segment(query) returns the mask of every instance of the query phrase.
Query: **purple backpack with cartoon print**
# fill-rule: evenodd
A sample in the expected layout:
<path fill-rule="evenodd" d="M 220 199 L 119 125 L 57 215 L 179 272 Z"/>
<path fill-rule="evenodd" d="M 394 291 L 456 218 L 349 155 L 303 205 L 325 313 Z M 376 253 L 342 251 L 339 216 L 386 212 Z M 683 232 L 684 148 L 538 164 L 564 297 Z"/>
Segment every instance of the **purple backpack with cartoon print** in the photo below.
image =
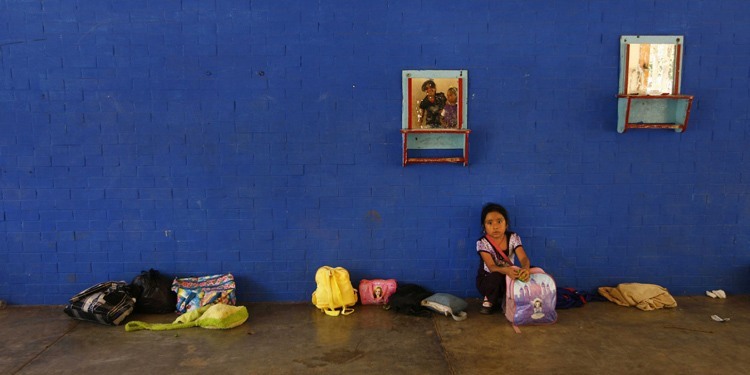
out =
<path fill-rule="evenodd" d="M 551 324 L 557 321 L 556 304 L 556 285 L 552 277 L 544 272 L 541 268 L 535 267 L 530 269 L 530 278 L 528 282 L 523 282 L 506 276 L 506 295 L 503 303 L 506 318 L 516 327 L 523 325 L 534 325 Z"/>

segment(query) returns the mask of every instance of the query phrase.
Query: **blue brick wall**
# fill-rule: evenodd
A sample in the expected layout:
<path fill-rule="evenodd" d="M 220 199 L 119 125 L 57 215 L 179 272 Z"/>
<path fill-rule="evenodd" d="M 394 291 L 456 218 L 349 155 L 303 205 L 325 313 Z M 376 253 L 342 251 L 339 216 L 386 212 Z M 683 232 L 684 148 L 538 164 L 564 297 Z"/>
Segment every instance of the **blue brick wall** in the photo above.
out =
<path fill-rule="evenodd" d="M 61 304 L 77 292 L 99 281 L 131 278 L 150 267 L 176 277 L 231 272 L 237 277 L 239 298 L 244 301 L 307 301 L 314 288 L 314 273 L 320 265 L 347 266 L 355 284 L 362 278 L 394 278 L 462 296 L 477 296 L 474 283 L 480 208 L 488 200 L 505 204 L 533 262 L 554 275 L 559 285 L 587 289 L 624 282 L 658 283 L 676 294 L 695 294 L 720 287 L 734 294 L 750 292 L 750 168 L 749 158 L 750 6 L 746 1 L 521 1 L 431 2 L 383 0 L 352 5 L 345 1 L 108 1 L 0 0 L 0 298 L 16 304 Z M 638 130 L 616 133 L 619 39 L 622 34 L 685 34 L 683 92 L 696 96 L 687 132 Z M 465 69 L 469 71 L 470 165 L 401 165 L 401 71 L 413 69 Z"/>

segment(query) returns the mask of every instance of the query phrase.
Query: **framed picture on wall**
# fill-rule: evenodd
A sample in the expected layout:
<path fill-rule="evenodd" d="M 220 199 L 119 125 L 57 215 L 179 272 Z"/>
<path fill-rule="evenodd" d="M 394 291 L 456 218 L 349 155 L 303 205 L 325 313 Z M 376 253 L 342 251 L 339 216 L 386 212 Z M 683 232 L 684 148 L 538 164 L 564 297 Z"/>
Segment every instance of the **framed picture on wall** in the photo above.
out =
<path fill-rule="evenodd" d="M 403 122 L 402 129 L 466 129 L 467 70 L 405 70 L 402 74 L 402 82 L 404 94 L 404 101 L 402 117 Z"/>
<path fill-rule="evenodd" d="M 402 77 L 403 103 L 402 108 L 402 132 L 403 151 L 402 164 L 423 163 L 460 163 L 468 166 L 468 136 L 470 132 L 467 122 L 468 72 L 464 70 L 403 70 Z"/>

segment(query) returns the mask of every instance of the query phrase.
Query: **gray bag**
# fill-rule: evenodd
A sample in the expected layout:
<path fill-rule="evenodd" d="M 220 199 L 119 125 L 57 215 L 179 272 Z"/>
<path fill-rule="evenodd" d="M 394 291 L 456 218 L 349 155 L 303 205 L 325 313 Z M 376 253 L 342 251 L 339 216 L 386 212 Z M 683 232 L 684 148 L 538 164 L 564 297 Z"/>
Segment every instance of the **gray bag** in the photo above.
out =
<path fill-rule="evenodd" d="M 467 308 L 468 304 L 465 300 L 446 293 L 437 293 L 422 300 L 421 305 L 435 312 L 448 316 L 450 315 L 454 320 L 459 321 L 465 320 L 467 318 L 467 314 L 464 310 Z"/>

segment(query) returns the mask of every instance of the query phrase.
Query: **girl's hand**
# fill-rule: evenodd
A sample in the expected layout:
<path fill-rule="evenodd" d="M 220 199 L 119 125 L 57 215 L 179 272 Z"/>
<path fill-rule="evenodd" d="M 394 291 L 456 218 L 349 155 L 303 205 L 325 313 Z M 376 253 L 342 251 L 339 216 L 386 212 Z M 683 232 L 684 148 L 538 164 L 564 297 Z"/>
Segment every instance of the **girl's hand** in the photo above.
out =
<path fill-rule="evenodd" d="M 513 270 L 513 274 L 512 278 L 516 280 L 521 280 L 521 275 L 522 269 L 514 268 Z"/>
<path fill-rule="evenodd" d="M 523 268 L 517 271 L 517 279 L 521 280 L 523 282 L 528 282 L 530 278 L 530 273 L 528 269 L 523 269 Z"/>

